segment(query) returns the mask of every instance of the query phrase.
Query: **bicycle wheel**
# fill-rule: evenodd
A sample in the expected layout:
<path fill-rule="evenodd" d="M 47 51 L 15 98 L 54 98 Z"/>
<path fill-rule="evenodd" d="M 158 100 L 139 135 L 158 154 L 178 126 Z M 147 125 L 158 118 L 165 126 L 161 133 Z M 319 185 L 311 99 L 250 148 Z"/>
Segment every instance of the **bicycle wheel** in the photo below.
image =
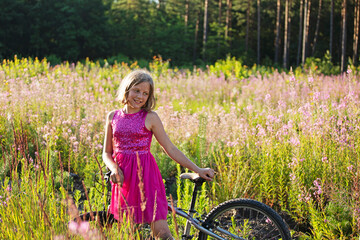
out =
<path fill-rule="evenodd" d="M 80 215 L 79 218 L 83 221 L 95 221 L 99 223 L 101 227 L 108 226 L 110 226 L 116 221 L 113 215 L 111 214 L 109 214 L 105 211 L 99 211 L 95 212 L 87 212 L 85 213 Z M 76 221 L 77 219 L 77 218 L 73 220 Z"/>
<path fill-rule="evenodd" d="M 223 203 L 211 210 L 204 220 L 203 226 L 225 239 L 249 239 L 253 240 L 274 239 L 291 240 L 290 230 L 280 216 L 272 209 L 263 203 L 249 199 L 233 199 Z M 209 236 L 205 233 L 201 232 L 199 235 L 199 240 L 216 239 Z"/>

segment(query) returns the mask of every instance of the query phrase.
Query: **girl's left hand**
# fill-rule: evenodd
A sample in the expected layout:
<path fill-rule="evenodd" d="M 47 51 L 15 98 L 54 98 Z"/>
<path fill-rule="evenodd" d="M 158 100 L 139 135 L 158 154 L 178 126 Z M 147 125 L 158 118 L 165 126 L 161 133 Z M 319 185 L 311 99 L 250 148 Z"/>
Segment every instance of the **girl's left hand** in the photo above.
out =
<path fill-rule="evenodd" d="M 213 178 L 215 174 L 215 171 L 213 169 L 209 168 L 200 168 L 200 171 L 198 173 L 201 178 L 203 178 L 208 181 L 212 181 Z"/>

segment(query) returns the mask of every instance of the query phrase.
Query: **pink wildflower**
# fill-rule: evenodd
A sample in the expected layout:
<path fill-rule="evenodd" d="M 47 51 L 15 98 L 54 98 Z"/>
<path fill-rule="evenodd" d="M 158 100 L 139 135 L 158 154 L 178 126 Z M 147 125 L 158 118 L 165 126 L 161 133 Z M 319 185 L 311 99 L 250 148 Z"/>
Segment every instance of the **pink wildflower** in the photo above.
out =
<path fill-rule="evenodd" d="M 258 130 L 257 136 L 262 137 L 262 136 L 266 136 L 266 133 L 264 128 L 259 124 L 256 126 Z"/>
<path fill-rule="evenodd" d="M 286 107 L 286 103 L 284 101 L 280 100 L 279 99 L 278 104 L 279 108 L 285 109 Z"/>
<path fill-rule="evenodd" d="M 293 137 L 290 139 L 290 143 L 295 146 L 301 145 L 300 144 L 300 142 L 298 138 L 297 137 Z"/>
<path fill-rule="evenodd" d="M 77 233 L 77 228 L 78 230 L 79 224 L 77 222 L 73 221 L 71 221 L 70 223 L 69 221 L 69 225 L 68 227 L 70 231 L 70 232 L 75 233 Z"/>
<path fill-rule="evenodd" d="M 313 184 L 314 184 L 316 190 L 315 193 L 317 195 L 319 195 L 323 193 L 322 191 L 321 182 L 320 183 L 321 179 L 317 178 L 318 179 L 314 180 Z"/>
<path fill-rule="evenodd" d="M 299 160 L 298 159 L 294 157 L 292 160 L 293 161 L 289 163 L 288 166 L 289 168 L 294 167 L 295 167 L 299 164 Z M 300 159 L 300 162 L 304 161 L 302 160 L 304 159 Z"/>
<path fill-rule="evenodd" d="M 296 178 L 295 174 L 291 173 L 290 172 L 290 177 L 291 181 L 295 181 L 296 179 Z"/>
<path fill-rule="evenodd" d="M 82 235 L 86 234 L 90 229 L 90 225 L 89 222 L 86 222 L 84 221 L 80 223 L 78 229 L 79 233 Z"/>
<path fill-rule="evenodd" d="M 313 100 L 315 101 L 319 100 L 320 96 L 320 92 L 314 92 L 313 96 Z"/>
<path fill-rule="evenodd" d="M 266 103 L 267 102 L 270 100 L 271 96 L 270 94 L 266 94 L 265 99 Z"/>
<path fill-rule="evenodd" d="M 69 227 L 69 231 L 75 234 L 79 234 L 83 236 L 90 230 L 90 226 L 89 222 L 83 221 L 80 222 L 80 224 L 74 221 L 70 221 L 69 224 L 68 229 Z"/>

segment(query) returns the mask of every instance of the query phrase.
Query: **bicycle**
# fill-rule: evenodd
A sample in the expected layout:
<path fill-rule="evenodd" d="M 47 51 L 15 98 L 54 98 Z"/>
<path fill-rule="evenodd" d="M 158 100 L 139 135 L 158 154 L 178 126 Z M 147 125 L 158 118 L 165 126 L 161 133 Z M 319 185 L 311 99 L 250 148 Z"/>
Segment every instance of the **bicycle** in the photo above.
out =
<path fill-rule="evenodd" d="M 250 199 L 232 199 L 224 202 L 215 207 L 204 217 L 193 217 L 196 213 L 195 206 L 198 191 L 206 180 L 201 178 L 195 173 L 185 173 L 180 175 L 180 179 L 188 179 L 195 184 L 189 209 L 186 213 L 183 209 L 175 207 L 170 203 L 168 203 L 168 211 L 186 219 L 187 219 L 183 234 L 180 239 L 185 240 L 192 239 L 195 237 L 189 233 L 193 225 L 199 232 L 198 237 L 199 240 L 215 239 L 223 240 L 232 239 L 238 239 L 242 240 L 249 239 L 274 239 L 291 240 L 291 235 L 287 225 L 278 213 L 268 206 L 260 202 Z M 101 226 L 110 225 L 116 221 L 113 216 L 105 211 L 99 211 L 97 212 L 81 214 L 79 217 L 85 221 L 92 221 L 96 220 Z M 104 175 L 108 184 L 109 181 L 110 171 Z"/>

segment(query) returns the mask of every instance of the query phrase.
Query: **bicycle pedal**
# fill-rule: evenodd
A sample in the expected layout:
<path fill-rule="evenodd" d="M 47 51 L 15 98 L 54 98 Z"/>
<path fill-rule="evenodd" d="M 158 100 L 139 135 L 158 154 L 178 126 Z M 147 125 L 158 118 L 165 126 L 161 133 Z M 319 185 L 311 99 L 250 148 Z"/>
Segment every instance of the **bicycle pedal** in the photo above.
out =
<path fill-rule="evenodd" d="M 194 235 L 182 235 L 182 239 L 193 239 Z"/>

